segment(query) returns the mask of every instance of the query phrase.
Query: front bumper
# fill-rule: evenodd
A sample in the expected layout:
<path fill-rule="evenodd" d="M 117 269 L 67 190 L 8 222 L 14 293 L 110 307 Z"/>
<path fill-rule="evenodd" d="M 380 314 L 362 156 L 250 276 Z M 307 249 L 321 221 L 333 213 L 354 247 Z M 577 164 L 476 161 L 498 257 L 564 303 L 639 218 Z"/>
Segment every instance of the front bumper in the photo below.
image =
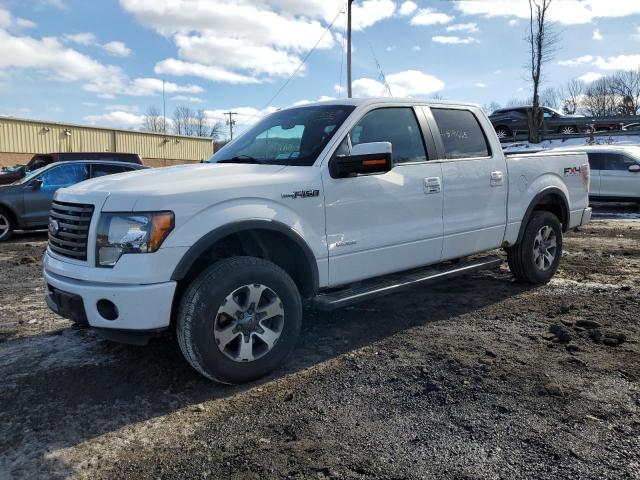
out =
<path fill-rule="evenodd" d="M 44 277 L 46 284 L 46 301 L 51 310 L 78 323 L 85 323 L 93 327 L 104 329 L 139 331 L 139 332 L 162 329 L 170 325 L 172 305 L 177 282 L 169 282 L 146 285 L 131 285 L 99 283 L 73 279 L 55 274 L 45 268 Z M 98 307 L 100 301 L 111 302 L 116 308 L 117 315 L 107 315 L 107 317 L 116 317 L 111 320 L 101 314 Z"/>

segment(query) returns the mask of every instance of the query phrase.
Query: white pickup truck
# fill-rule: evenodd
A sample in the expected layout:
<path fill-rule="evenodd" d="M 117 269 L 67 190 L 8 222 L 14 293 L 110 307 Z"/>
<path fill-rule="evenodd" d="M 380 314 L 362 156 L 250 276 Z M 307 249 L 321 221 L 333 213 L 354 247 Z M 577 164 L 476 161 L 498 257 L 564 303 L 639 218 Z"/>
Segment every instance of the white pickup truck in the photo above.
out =
<path fill-rule="evenodd" d="M 109 339 L 143 344 L 154 332 L 176 328 L 179 344 L 188 362 L 205 377 L 229 384 L 253 380 L 274 369 L 294 347 L 300 331 L 304 303 L 326 311 L 446 278 L 499 265 L 499 256 L 477 257 L 478 253 L 504 247 L 513 276 L 524 282 L 545 283 L 554 275 L 561 259 L 563 232 L 591 221 L 588 205 L 589 167 L 584 152 L 504 156 L 492 125 L 477 105 L 398 99 L 368 99 L 325 102 L 281 110 L 263 119 L 203 164 L 146 170 L 87 181 L 56 193 L 49 224 L 49 245 L 44 258 L 47 303 L 53 311 L 80 324 L 88 324 Z"/>

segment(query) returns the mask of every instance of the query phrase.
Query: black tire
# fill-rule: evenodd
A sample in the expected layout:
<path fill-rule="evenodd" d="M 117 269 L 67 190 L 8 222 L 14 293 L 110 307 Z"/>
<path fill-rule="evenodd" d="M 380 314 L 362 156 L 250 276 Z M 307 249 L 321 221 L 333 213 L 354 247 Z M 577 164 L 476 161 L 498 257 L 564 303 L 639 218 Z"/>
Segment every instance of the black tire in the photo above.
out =
<path fill-rule="evenodd" d="M 219 261 L 204 271 L 187 287 L 180 304 L 177 320 L 177 337 L 182 352 L 188 362 L 200 373 L 210 379 L 221 383 L 236 384 L 248 382 L 261 377 L 275 369 L 294 348 L 300 333 L 302 318 L 302 302 L 299 291 L 290 276 L 280 267 L 268 261 L 253 257 L 233 257 Z M 219 311 L 226 303 L 226 299 L 239 289 L 259 285 L 264 286 L 278 297 L 283 312 L 279 336 L 271 349 L 253 361 L 232 360 L 219 348 L 213 332 L 219 317 Z M 260 342 L 254 339 L 254 335 L 249 333 L 248 337 L 252 345 L 256 345 Z M 245 338 L 243 334 L 236 333 L 240 342 Z"/>
<path fill-rule="evenodd" d="M 496 131 L 496 135 L 497 135 L 499 139 L 507 138 L 512 136 L 512 134 L 511 130 L 507 127 L 503 126 L 500 126 L 495 129 Z"/>
<path fill-rule="evenodd" d="M 534 284 L 544 284 L 549 282 L 556 272 L 558 268 L 562 254 L 562 229 L 559 219 L 553 214 L 546 211 L 535 211 L 527 224 L 522 240 L 517 244 L 511 247 L 507 248 L 507 253 L 508 263 L 511 271 L 518 281 Z M 542 260 L 544 264 L 542 268 L 537 264 L 535 258 L 536 246 L 537 242 L 536 238 L 541 230 L 546 227 L 550 228 L 554 234 L 556 246 L 553 259 L 545 269 L 546 261 Z"/>
<path fill-rule="evenodd" d="M 3 208 L 0 208 L 0 242 L 6 241 L 10 239 L 13 235 L 15 228 L 15 223 L 13 217 L 10 212 L 9 212 Z"/>

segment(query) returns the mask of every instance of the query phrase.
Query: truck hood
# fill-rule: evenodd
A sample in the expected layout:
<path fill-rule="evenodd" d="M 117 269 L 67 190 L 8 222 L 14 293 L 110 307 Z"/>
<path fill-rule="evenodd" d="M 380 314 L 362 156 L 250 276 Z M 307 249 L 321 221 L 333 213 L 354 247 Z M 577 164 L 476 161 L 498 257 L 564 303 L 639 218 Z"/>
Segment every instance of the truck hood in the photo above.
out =
<path fill-rule="evenodd" d="M 187 192 L 193 193 L 206 191 L 213 193 L 219 190 L 244 189 L 252 185 L 271 183 L 266 177 L 275 175 L 285 167 L 280 165 L 244 164 L 205 164 L 187 165 L 142 170 L 121 174 L 111 175 L 86 181 L 59 191 L 57 195 L 57 199 L 81 202 L 86 201 L 97 204 L 107 201 L 102 208 L 106 211 L 134 211 L 142 199 L 145 208 L 161 197 L 166 199 L 173 198 Z"/>

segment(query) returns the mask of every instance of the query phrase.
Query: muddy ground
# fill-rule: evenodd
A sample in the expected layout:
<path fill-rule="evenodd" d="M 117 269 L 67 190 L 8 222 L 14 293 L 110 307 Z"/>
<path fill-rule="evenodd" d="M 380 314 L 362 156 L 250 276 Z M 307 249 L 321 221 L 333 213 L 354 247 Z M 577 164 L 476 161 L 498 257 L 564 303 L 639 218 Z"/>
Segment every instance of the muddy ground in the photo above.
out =
<path fill-rule="evenodd" d="M 599 220 L 566 238 L 564 259 L 558 275 L 548 286 L 533 288 L 514 283 L 507 269 L 464 277 L 430 288 L 421 288 L 332 314 L 306 313 L 302 338 L 295 352 L 278 372 L 259 382 L 234 388 L 209 383 L 188 367 L 170 334 L 155 340 L 146 347 L 115 345 L 102 340 L 89 330 L 75 330 L 44 307 L 40 257 L 46 245 L 43 235 L 22 236 L 0 247 L 0 478 L 222 478 L 555 479 L 640 479 L 640 221 Z"/>

